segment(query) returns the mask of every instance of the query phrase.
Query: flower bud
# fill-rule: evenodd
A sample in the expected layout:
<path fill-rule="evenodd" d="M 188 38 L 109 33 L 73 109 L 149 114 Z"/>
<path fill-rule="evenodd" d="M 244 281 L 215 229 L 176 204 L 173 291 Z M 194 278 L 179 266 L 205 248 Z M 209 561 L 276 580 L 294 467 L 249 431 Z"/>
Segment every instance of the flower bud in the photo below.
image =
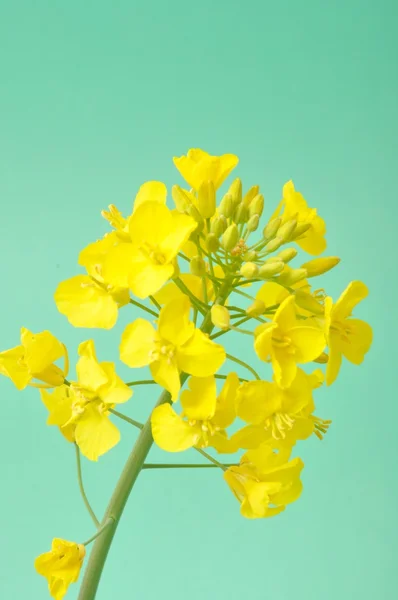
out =
<path fill-rule="evenodd" d="M 279 217 L 275 219 L 273 219 L 264 227 L 263 234 L 264 239 L 269 241 L 269 240 L 273 239 L 278 231 L 279 228 L 282 221 L 283 220 Z"/>
<path fill-rule="evenodd" d="M 264 198 L 262 194 L 257 194 L 251 201 L 249 205 L 249 212 L 250 216 L 257 215 L 260 217 L 263 211 L 264 205 Z"/>
<path fill-rule="evenodd" d="M 245 207 L 243 203 L 241 203 L 236 207 L 233 218 L 234 222 L 238 224 L 245 223 L 246 223 L 249 217 L 249 212 L 247 208 Z"/>
<path fill-rule="evenodd" d="M 207 249 L 209 253 L 213 253 L 217 251 L 218 250 L 220 245 L 217 236 L 213 233 L 209 233 L 206 237 L 205 241 Z"/>
<path fill-rule="evenodd" d="M 322 352 L 315 360 L 314 358 L 314 362 L 321 364 L 325 364 L 328 363 L 329 359 L 329 356 L 324 352 Z"/>
<path fill-rule="evenodd" d="M 276 250 L 282 245 L 283 241 L 281 238 L 277 237 L 268 242 L 264 248 L 264 250 L 268 253 L 274 252 Z"/>
<path fill-rule="evenodd" d="M 203 181 L 198 190 L 197 206 L 201 216 L 205 219 L 211 218 L 214 214 L 216 209 L 216 196 L 214 184 L 212 181 Z"/>
<path fill-rule="evenodd" d="M 225 251 L 230 251 L 235 247 L 237 243 L 239 238 L 239 234 L 237 226 L 234 222 L 233 224 L 228 227 L 224 233 L 222 237 L 221 244 Z"/>
<path fill-rule="evenodd" d="M 234 211 L 234 206 L 232 196 L 230 193 L 227 193 L 223 198 L 220 204 L 219 209 L 219 213 L 225 217 L 226 218 L 227 218 L 231 217 Z"/>
<path fill-rule="evenodd" d="M 296 240 L 302 237 L 311 227 L 311 223 L 299 223 L 296 228 L 292 237 L 292 240 Z"/>
<path fill-rule="evenodd" d="M 262 265 L 259 270 L 259 275 L 260 277 L 265 279 L 273 276 L 279 274 L 283 270 L 285 265 L 281 260 L 280 262 L 276 262 Z"/>
<path fill-rule="evenodd" d="M 297 306 L 314 314 L 315 315 L 324 315 L 324 307 L 310 294 L 301 290 L 297 290 L 295 293 L 295 301 Z"/>
<path fill-rule="evenodd" d="M 241 266 L 240 271 L 240 275 L 241 275 L 247 279 L 251 279 L 257 276 L 259 271 L 258 267 L 255 263 L 251 262 L 246 262 Z"/>
<path fill-rule="evenodd" d="M 225 231 L 227 227 L 227 221 L 224 215 L 219 215 L 221 216 L 217 216 L 212 220 L 210 229 L 211 233 L 213 233 L 219 238 Z"/>
<path fill-rule="evenodd" d="M 244 204 L 247 208 L 249 208 L 251 204 L 253 199 L 258 195 L 259 191 L 259 187 L 260 186 L 256 185 L 250 188 L 246 193 L 242 200 Z"/>
<path fill-rule="evenodd" d="M 172 186 L 172 197 L 176 206 L 176 207 L 179 212 L 188 212 L 189 206 L 195 205 L 196 199 L 193 194 L 183 189 L 177 185 Z"/>
<path fill-rule="evenodd" d="M 287 248 L 278 253 L 278 254 L 276 258 L 278 258 L 284 262 L 287 263 L 294 259 L 296 257 L 298 253 L 296 249 L 294 248 Z"/>
<path fill-rule="evenodd" d="M 336 257 L 323 257 L 314 259 L 302 265 L 302 268 L 305 268 L 307 271 L 307 277 L 312 277 L 320 275 L 330 270 L 336 266 L 340 262 L 340 258 Z"/>
<path fill-rule="evenodd" d="M 233 204 L 235 207 L 242 202 L 242 183 L 240 179 L 236 178 L 232 183 L 228 191 L 228 192 L 231 196 Z"/>
<path fill-rule="evenodd" d="M 285 242 L 289 241 L 291 238 L 297 226 L 297 222 L 295 219 L 291 219 L 285 223 L 279 228 L 278 233 L 278 237 L 279 237 Z"/>
<path fill-rule="evenodd" d="M 192 205 L 187 206 L 186 212 L 199 224 L 203 225 L 203 218 L 195 205 L 191 204 Z"/>
<path fill-rule="evenodd" d="M 307 274 L 306 269 L 301 268 L 297 269 L 291 269 L 287 270 L 278 277 L 278 283 L 285 286 L 290 286 L 306 278 Z"/>
<path fill-rule="evenodd" d="M 250 218 L 247 224 L 247 230 L 248 232 L 252 232 L 256 230 L 258 228 L 260 216 L 257 214 L 253 214 Z"/>
<path fill-rule="evenodd" d="M 248 316 L 255 317 L 262 315 L 265 311 L 266 307 L 265 303 L 261 300 L 257 299 L 246 309 L 246 313 Z"/>
<path fill-rule="evenodd" d="M 274 256 L 271 256 L 266 259 L 265 264 L 269 264 L 277 262 L 281 262 L 281 257 L 280 259 L 278 255 Z"/>
<path fill-rule="evenodd" d="M 190 270 L 191 274 L 198 276 L 202 276 L 205 275 L 206 271 L 206 264 L 202 257 L 201 257 L 197 255 L 192 258 L 190 262 Z"/>
<path fill-rule="evenodd" d="M 248 262 L 252 262 L 256 260 L 257 258 L 257 252 L 253 250 L 248 250 L 242 257 L 243 261 Z"/>
<path fill-rule="evenodd" d="M 223 330 L 227 330 L 230 325 L 230 316 L 227 308 L 222 305 L 216 304 L 211 307 L 211 320 L 213 325 Z"/>

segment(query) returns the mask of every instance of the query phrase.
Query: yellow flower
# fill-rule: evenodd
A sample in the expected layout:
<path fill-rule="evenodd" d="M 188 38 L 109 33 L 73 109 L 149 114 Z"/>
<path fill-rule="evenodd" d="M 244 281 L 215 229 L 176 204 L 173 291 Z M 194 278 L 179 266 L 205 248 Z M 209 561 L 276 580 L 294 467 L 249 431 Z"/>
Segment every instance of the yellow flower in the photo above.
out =
<path fill-rule="evenodd" d="M 282 450 L 277 453 L 265 442 L 257 449 L 246 452 L 242 457 L 239 466 L 229 467 L 224 474 L 224 478 L 235 496 L 241 504 L 241 513 L 244 517 L 254 519 L 274 516 L 283 511 L 286 505 L 297 500 L 303 488 L 300 479 L 300 473 L 304 465 L 300 458 L 295 458 L 289 461 L 289 451 Z"/>
<path fill-rule="evenodd" d="M 266 440 L 274 447 L 292 447 L 297 441 L 306 439 L 314 432 L 321 440 L 330 425 L 330 421 L 325 421 L 316 417 L 312 414 L 315 409 L 312 393 L 313 389 L 321 385 L 324 376 L 320 370 L 315 370 L 311 375 L 307 375 L 300 367 L 289 389 L 282 389 L 274 383 L 263 381 L 252 381 L 241 384 L 237 396 L 237 416 L 249 424 L 238 431 L 232 436 L 230 444 L 235 451 L 241 448 L 256 448 Z"/>
<path fill-rule="evenodd" d="M 47 579 L 50 595 L 56 600 L 62 600 L 64 597 L 70 584 L 75 583 L 78 579 L 85 555 L 85 549 L 84 545 L 56 538 L 52 542 L 52 547 L 50 551 L 37 557 L 34 564 L 36 571 Z"/>
<path fill-rule="evenodd" d="M 48 331 L 44 331 L 35 335 L 26 328 L 21 328 L 21 345 L 5 351 L 0 352 L 0 373 L 10 378 L 19 390 L 24 389 L 27 385 L 31 385 L 35 387 L 54 387 L 62 385 L 67 374 L 68 368 L 68 354 L 65 346 L 59 341 Z M 54 364 L 59 358 L 64 358 L 64 370 Z M 44 383 L 36 383 L 32 380 L 38 380 Z"/>
<path fill-rule="evenodd" d="M 190 234 L 196 227 L 196 222 L 192 218 L 177 211 L 170 211 L 165 205 L 151 201 L 141 203 L 129 220 L 129 228 L 130 242 L 120 244 L 111 249 L 107 255 L 104 265 L 104 278 L 123 288 L 129 287 L 134 294 L 140 298 L 145 298 L 157 292 L 174 273 L 177 254 L 188 239 Z"/>
<path fill-rule="evenodd" d="M 325 311 L 326 331 L 327 341 L 329 349 L 329 359 L 326 374 L 326 381 L 327 385 L 333 384 L 338 374 L 341 364 L 343 356 L 352 363 L 356 365 L 361 364 L 372 343 L 372 330 L 371 326 L 362 320 L 351 318 L 351 314 L 354 307 L 363 299 L 368 295 L 368 290 L 365 284 L 359 281 L 352 281 L 334 305 L 332 298 L 327 297 L 325 301 Z"/>
<path fill-rule="evenodd" d="M 238 157 L 232 154 L 227 154 L 219 156 L 212 156 L 200 149 L 192 149 L 188 151 L 187 156 L 182 156 L 178 158 L 174 157 L 173 162 L 180 173 L 185 180 L 194 190 L 198 190 L 202 183 L 207 182 L 212 182 L 216 190 L 219 188 L 230 173 L 237 165 L 239 161 Z"/>
<path fill-rule="evenodd" d="M 103 273 L 104 260 L 110 250 L 122 242 L 114 231 L 102 239 L 87 246 L 79 255 L 79 264 L 85 267 L 88 275 L 78 275 L 60 283 L 55 293 L 55 302 L 60 313 L 65 315 L 73 326 L 78 327 L 111 329 L 115 324 L 118 316 L 118 309 L 128 303 L 130 298 L 129 291 L 126 285 L 124 288 L 115 286 L 112 281 L 104 278 Z"/>
<path fill-rule="evenodd" d="M 169 452 L 179 452 L 194 446 L 201 448 L 211 446 L 222 451 L 227 440 L 225 430 L 235 420 L 235 399 L 240 380 L 235 373 L 230 373 L 219 395 L 217 397 L 216 382 L 214 376 L 201 378 L 192 376 L 189 380 L 189 389 L 182 392 L 181 397 L 182 413 L 180 417 L 169 404 L 164 404 L 155 408 L 151 418 L 153 438 L 159 447 Z"/>
<path fill-rule="evenodd" d="M 130 367 L 142 367 L 150 365 L 152 376 L 155 381 L 170 392 L 173 401 L 177 399 L 180 388 L 180 371 L 199 377 L 207 377 L 215 373 L 225 360 L 225 351 L 223 347 L 212 341 L 189 320 L 190 306 L 189 300 L 185 297 L 180 297 L 170 302 L 161 309 L 158 324 L 158 331 L 155 330 L 151 323 L 143 319 L 138 319 L 126 327 L 121 339 L 120 354 L 121 360 Z"/>
<path fill-rule="evenodd" d="M 293 182 L 289 181 L 283 186 L 283 198 L 276 211 L 273 216 L 274 218 L 280 215 L 282 218 L 282 225 L 287 222 L 293 219 L 297 221 L 298 226 L 310 224 L 310 228 L 295 240 L 302 249 L 310 254 L 315 255 L 321 254 L 326 249 L 326 242 L 325 238 L 326 228 L 324 220 L 317 215 L 317 211 L 313 208 L 309 208 L 305 200 L 301 194 L 295 190 Z M 279 214 L 283 208 L 282 215 Z"/>
<path fill-rule="evenodd" d="M 109 410 L 113 408 L 115 404 L 124 403 L 132 396 L 132 391 L 119 377 L 116 373 L 114 364 L 110 362 L 98 362 L 96 355 L 93 341 L 89 340 L 79 345 L 79 353 L 80 357 L 76 367 L 78 381 L 62 388 L 55 394 L 49 394 L 42 391 L 42 399 L 50 413 L 47 424 L 59 426 L 66 438 L 77 443 L 83 455 L 89 459 L 95 461 L 117 444 L 120 439 L 120 433 L 116 426 L 109 419 Z"/>
<path fill-rule="evenodd" d="M 297 321 L 293 296 L 289 296 L 281 304 L 275 314 L 272 322 L 262 325 L 256 329 L 254 346 L 257 354 L 261 360 L 267 361 L 271 360 L 276 382 L 280 387 L 285 388 L 289 387 L 295 378 L 297 370 L 297 363 L 307 363 L 317 358 L 322 352 L 326 344 L 324 332 L 316 326 L 306 324 L 302 325 Z"/>

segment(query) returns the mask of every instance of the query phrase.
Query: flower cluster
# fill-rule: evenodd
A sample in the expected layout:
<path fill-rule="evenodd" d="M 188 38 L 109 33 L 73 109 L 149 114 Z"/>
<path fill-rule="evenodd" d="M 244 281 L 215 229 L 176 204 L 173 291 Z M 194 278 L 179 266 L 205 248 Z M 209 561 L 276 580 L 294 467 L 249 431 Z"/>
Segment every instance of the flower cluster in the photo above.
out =
<path fill-rule="evenodd" d="M 322 288 L 312 285 L 312 279 L 336 267 L 340 258 L 319 256 L 326 250 L 325 223 L 289 180 L 284 186 L 280 203 L 261 229 L 260 224 L 265 200 L 257 184 L 244 192 L 240 178 L 235 179 L 221 198 L 218 191 L 239 161 L 235 155 L 212 156 L 196 148 L 173 162 L 189 187 L 174 186 L 171 191 L 172 207 L 166 206 L 167 192 L 164 183 L 153 181 L 142 184 L 135 198 L 131 214 L 125 217 L 113 204 L 102 213 L 112 229 L 101 239 L 90 244 L 79 254 L 79 263 L 86 271 L 58 284 L 55 294 L 56 306 L 74 327 L 110 329 L 116 324 L 119 310 L 140 309 L 146 318 L 139 317 L 129 323 L 120 337 L 120 360 L 131 369 L 149 368 L 151 379 L 124 382 L 116 372 L 114 363 L 97 360 L 93 339 L 79 344 L 75 380 L 68 381 L 68 354 L 64 345 L 47 331 L 35 335 L 23 327 L 20 346 L 0 353 L 0 373 L 10 378 L 19 390 L 31 385 L 40 388 L 41 398 L 48 411 L 48 425 L 56 425 L 66 440 L 76 446 L 80 479 L 80 453 L 93 462 L 117 444 L 121 434 L 112 419 L 124 419 L 140 429 L 144 426 L 115 409 L 130 399 L 135 386 L 148 383 L 157 384 L 163 391 L 148 420 L 155 443 L 166 452 L 181 452 L 194 447 L 208 462 L 207 466 L 221 469 L 227 484 L 240 504 L 241 514 L 249 519 L 274 516 L 299 497 L 302 487 L 300 475 L 304 463 L 294 455 L 296 444 L 314 435 L 322 440 L 331 422 L 315 415 L 314 392 L 321 384 L 332 385 L 338 375 L 343 357 L 355 365 L 361 364 L 373 338 L 370 325 L 352 316 L 353 309 L 369 293 L 363 282 L 351 281 L 336 302 Z M 115 524 L 114 517 L 100 527 L 96 517 L 92 514 L 99 531 L 85 545 L 54 539 L 52 550 L 36 559 L 36 570 L 48 579 L 50 594 L 57 600 L 62 600 L 69 584 L 77 580 L 87 544 Z M 251 337 L 252 352 L 265 364 L 258 373 L 240 357 L 229 354 L 223 342 L 230 331 Z M 241 453 L 238 462 L 223 462 L 221 455 Z M 298 248 L 313 257 L 297 264 Z M 231 361 L 239 367 L 239 373 L 226 369 Z"/>

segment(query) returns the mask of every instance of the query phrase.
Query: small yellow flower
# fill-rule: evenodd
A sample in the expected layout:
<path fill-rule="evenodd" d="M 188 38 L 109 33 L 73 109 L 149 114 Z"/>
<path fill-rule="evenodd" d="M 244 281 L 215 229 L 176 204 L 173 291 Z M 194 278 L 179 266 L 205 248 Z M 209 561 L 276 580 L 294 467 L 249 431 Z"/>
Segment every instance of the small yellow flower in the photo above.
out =
<path fill-rule="evenodd" d="M 325 421 L 312 414 L 315 409 L 312 393 L 313 389 L 322 384 L 324 374 L 319 370 L 315 370 L 311 375 L 307 375 L 300 367 L 289 389 L 282 389 L 274 383 L 263 381 L 252 381 L 241 384 L 237 396 L 237 416 L 248 424 L 233 435 L 230 441 L 230 446 L 237 450 L 241 448 L 256 448 L 266 440 L 274 447 L 292 447 L 297 441 L 306 439 L 313 433 L 322 439 L 322 434 L 326 432 L 331 421 Z"/>
<path fill-rule="evenodd" d="M 241 513 L 244 517 L 254 519 L 274 516 L 283 511 L 286 505 L 297 500 L 301 493 L 302 489 L 300 474 L 304 465 L 300 458 L 295 458 L 289 461 L 289 450 L 282 450 L 277 453 L 265 442 L 257 449 L 246 452 L 242 457 L 239 466 L 229 467 L 224 474 L 224 478 L 235 496 L 241 504 Z"/>
<path fill-rule="evenodd" d="M 218 397 L 214 375 L 203 378 L 193 377 L 189 379 L 189 389 L 182 392 L 181 397 L 182 413 L 180 417 L 169 404 L 164 404 L 158 407 L 153 411 L 151 419 L 153 437 L 159 447 L 169 452 L 179 452 L 194 446 L 201 448 L 211 446 L 222 452 L 227 442 L 225 430 L 235 420 L 235 399 L 240 380 L 235 373 L 230 373 Z"/>
<path fill-rule="evenodd" d="M 300 193 L 296 191 L 293 182 L 289 181 L 283 186 L 283 198 L 273 216 L 274 217 L 282 216 L 282 225 L 293 219 L 297 221 L 298 227 L 302 225 L 310 225 L 309 229 L 295 240 L 302 249 L 310 254 L 315 255 L 321 254 L 326 249 L 326 242 L 325 238 L 326 228 L 324 220 L 317 215 L 316 209 L 308 207 L 307 202 Z"/>
<path fill-rule="evenodd" d="M 276 382 L 280 387 L 285 388 L 289 387 L 295 378 L 297 371 L 297 363 L 301 364 L 311 362 L 321 354 L 326 345 L 325 336 L 323 330 L 304 321 L 303 325 L 297 320 L 293 295 L 289 296 L 281 304 L 275 314 L 272 322 L 259 326 L 255 331 L 255 350 L 260 359 L 266 361 L 271 360 Z"/>
<path fill-rule="evenodd" d="M 368 295 L 368 290 L 365 284 L 359 281 L 352 281 L 334 305 L 331 297 L 326 297 L 325 304 L 326 335 L 329 349 L 329 359 L 326 374 L 326 384 L 330 385 L 334 382 L 339 372 L 343 356 L 352 363 L 356 365 L 361 364 L 371 345 L 373 336 L 371 326 L 362 320 L 351 318 L 352 311 L 357 304 Z"/>
<path fill-rule="evenodd" d="M 238 157 L 232 154 L 227 154 L 219 156 L 212 156 L 200 149 L 190 149 L 186 156 L 182 156 L 178 158 L 174 157 L 173 162 L 180 173 L 185 180 L 194 190 L 198 191 L 201 185 L 206 182 L 212 182 L 216 191 L 219 188 L 231 172 L 237 165 L 239 161 Z"/>
<path fill-rule="evenodd" d="M 79 353 L 80 357 L 76 367 L 78 377 L 78 381 L 64 386 L 56 393 L 51 394 L 41 391 L 42 401 L 50 412 L 47 424 L 59 426 L 62 432 L 69 441 L 75 441 L 84 456 L 91 460 L 95 461 L 119 442 L 120 438 L 120 433 L 116 426 L 110 421 L 109 410 L 117 404 L 126 402 L 132 395 L 132 391 L 116 374 L 114 364 L 110 362 L 98 362 L 95 352 L 94 342 L 90 340 L 79 344 Z"/>
<path fill-rule="evenodd" d="M 68 356 L 66 348 L 63 344 L 48 331 L 44 331 L 35 335 L 26 328 L 21 328 L 21 345 L 5 351 L 0 352 L 0 373 L 10 378 L 20 391 L 29 385 L 36 387 L 52 387 L 61 386 L 63 383 L 68 371 Z M 62 357 L 64 360 L 64 368 L 62 369 L 53 363 Z M 35 379 L 44 383 L 34 383 Z"/>
<path fill-rule="evenodd" d="M 225 351 L 222 346 L 212 341 L 189 320 L 190 306 L 189 300 L 185 296 L 171 301 L 162 308 L 160 312 L 157 332 L 151 323 L 141 318 L 128 325 L 123 333 L 120 348 L 120 356 L 122 361 L 130 367 L 143 367 L 149 365 L 154 380 L 170 392 L 173 401 L 177 399 L 180 388 L 180 372 L 185 372 L 198 377 L 207 377 L 215 373 L 225 360 Z"/>
<path fill-rule="evenodd" d="M 58 286 L 54 297 L 59 312 L 67 317 L 69 322 L 75 327 L 98 328 L 110 329 L 115 325 L 118 315 L 118 309 L 129 302 L 130 296 L 127 287 L 118 287 L 110 280 L 104 278 L 103 273 L 104 260 L 110 250 L 121 242 L 117 234 L 113 232 L 102 239 L 87 246 L 79 255 L 79 264 L 85 267 L 87 271 L 87 275 L 78 275 L 62 282 Z"/>
<path fill-rule="evenodd" d="M 55 600 L 62 600 L 64 597 L 70 584 L 77 582 L 85 555 L 85 549 L 84 545 L 57 538 L 53 538 L 52 547 L 50 551 L 37 557 L 34 564 L 36 571 L 47 579 L 50 595 Z"/>
<path fill-rule="evenodd" d="M 119 244 L 109 251 L 104 263 L 104 275 L 105 279 L 122 288 L 129 288 L 138 297 L 143 299 L 157 292 L 173 275 L 175 268 L 175 262 L 177 255 L 197 225 L 194 219 L 177 211 L 171 211 L 163 204 L 151 201 L 146 201 L 140 204 L 129 220 L 129 227 L 130 242 Z"/>

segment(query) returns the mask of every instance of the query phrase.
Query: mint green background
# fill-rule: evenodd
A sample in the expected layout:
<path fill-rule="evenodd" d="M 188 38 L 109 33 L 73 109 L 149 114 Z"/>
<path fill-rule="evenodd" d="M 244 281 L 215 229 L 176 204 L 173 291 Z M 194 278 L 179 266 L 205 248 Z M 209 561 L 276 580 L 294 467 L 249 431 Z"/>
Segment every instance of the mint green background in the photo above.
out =
<path fill-rule="evenodd" d="M 17 345 L 21 324 L 35 331 L 49 329 L 69 345 L 73 362 L 77 343 L 94 335 L 101 359 L 115 360 L 121 330 L 137 314 L 126 308 L 113 332 L 74 330 L 57 311 L 51 297 L 58 282 L 79 272 L 75 261 L 80 249 L 106 232 L 99 211 L 112 201 L 127 214 L 140 183 L 151 178 L 181 183 L 170 159 L 198 146 L 212 153 L 236 152 L 241 160 L 238 172 L 246 186 L 260 183 L 270 210 L 280 198 L 282 184 L 291 178 L 328 223 L 328 254 L 342 256 L 341 266 L 321 280 L 335 298 L 353 278 L 366 281 L 371 293 L 355 314 L 374 325 L 375 341 L 362 369 L 346 363 L 334 387 L 318 392 L 318 414 L 335 422 L 323 444 L 314 439 L 297 449 L 305 462 L 303 496 L 277 519 L 250 522 L 240 517 L 239 508 L 218 472 L 146 472 L 140 477 L 115 539 L 97 598 L 235 600 L 245 596 L 277 600 L 333 600 L 393 598 L 397 582 L 397 406 L 394 370 L 396 355 L 396 258 L 397 76 L 396 8 L 393 1 L 232 1 L 53 1 L 0 2 L 1 77 L 0 194 L 1 349 Z M 47 598 L 46 583 L 33 571 L 33 557 L 47 549 L 53 535 L 82 541 L 93 532 L 77 491 L 73 447 L 64 442 L 56 429 L 45 427 L 46 412 L 35 390 L 18 393 L 8 380 L 1 379 L 0 488 L 0 598 L 10 600 Z M 84 464 L 87 488 L 97 511 L 101 515 L 136 434 L 122 424 L 123 442 L 97 464 Z M 154 389 L 139 389 L 130 404 L 129 414 L 144 419 L 154 401 Z M 179 460 L 154 449 L 151 460 Z M 236 353 L 242 350 L 240 338 L 233 338 Z M 67 598 L 76 598 L 78 588 L 74 585 Z M 193 450 L 182 459 L 198 460 Z"/>

